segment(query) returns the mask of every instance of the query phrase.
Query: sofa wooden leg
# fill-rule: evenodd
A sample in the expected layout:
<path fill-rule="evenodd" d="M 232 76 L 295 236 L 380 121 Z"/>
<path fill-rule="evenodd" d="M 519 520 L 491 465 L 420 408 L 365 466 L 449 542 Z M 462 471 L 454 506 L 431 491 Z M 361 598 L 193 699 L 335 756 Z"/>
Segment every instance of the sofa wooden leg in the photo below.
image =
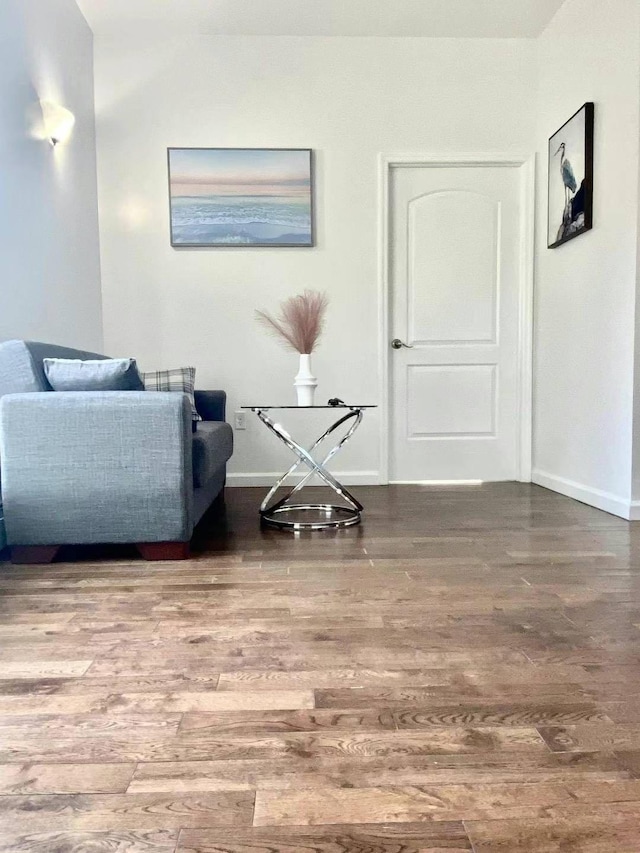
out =
<path fill-rule="evenodd" d="M 60 547 L 56 545 L 46 546 L 42 545 L 36 545 L 32 546 L 11 546 L 11 561 L 15 564 L 50 564 L 54 559 Z"/>
<path fill-rule="evenodd" d="M 190 554 L 190 542 L 177 542 L 172 542 L 137 543 L 137 547 L 139 552 L 143 558 L 148 561 L 160 561 L 181 560 L 188 559 Z"/>

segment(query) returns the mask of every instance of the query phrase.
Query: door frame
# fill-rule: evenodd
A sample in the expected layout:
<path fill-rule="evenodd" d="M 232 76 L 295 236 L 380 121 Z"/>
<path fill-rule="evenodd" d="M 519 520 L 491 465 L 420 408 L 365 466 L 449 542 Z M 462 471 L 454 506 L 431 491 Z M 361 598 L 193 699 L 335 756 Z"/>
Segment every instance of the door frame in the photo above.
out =
<path fill-rule="evenodd" d="M 407 154 L 393 155 L 381 154 L 379 160 L 379 280 L 378 284 L 380 408 L 380 482 L 388 485 L 391 433 L 389 396 L 391 381 L 390 375 L 391 365 L 389 355 L 391 295 L 389 244 L 390 232 L 390 181 L 392 169 L 396 167 L 418 167 L 445 168 L 453 166 L 464 167 L 512 167 L 520 170 L 520 200 L 523 218 L 520 251 L 517 376 L 517 481 L 530 483 L 532 470 L 532 418 L 533 356 L 533 293 L 534 289 L 536 154 L 502 153 L 481 153 L 477 154 Z M 443 481 L 424 481 L 435 484 Z M 478 481 L 453 481 L 458 483 Z"/>

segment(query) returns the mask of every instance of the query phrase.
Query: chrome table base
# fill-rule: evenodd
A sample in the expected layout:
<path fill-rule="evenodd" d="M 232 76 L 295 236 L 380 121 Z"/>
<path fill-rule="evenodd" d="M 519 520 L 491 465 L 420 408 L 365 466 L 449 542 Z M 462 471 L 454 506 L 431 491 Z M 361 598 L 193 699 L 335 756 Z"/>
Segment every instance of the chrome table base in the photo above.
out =
<path fill-rule="evenodd" d="M 325 467 L 330 460 L 351 438 L 362 421 L 363 409 L 359 407 L 347 407 L 348 411 L 344 414 L 317 439 L 308 451 L 295 441 L 280 424 L 275 423 L 267 414 L 269 408 L 251 407 L 259 418 L 298 458 L 271 488 L 260 507 L 261 522 L 267 526 L 290 531 L 317 530 L 346 528 L 360 523 L 363 506 Z M 297 503 L 292 500 L 310 480 L 315 473 L 344 501 L 344 505 L 304 503 Z M 348 424 L 348 428 L 342 437 L 320 461 L 315 460 L 313 454 L 324 441 L 342 426 Z M 292 475 L 304 464 L 309 469 L 297 484 L 293 485 L 283 499 L 275 500 L 275 495 L 286 479 Z M 308 520 L 300 520 L 291 516 L 308 513 L 314 516 Z"/>

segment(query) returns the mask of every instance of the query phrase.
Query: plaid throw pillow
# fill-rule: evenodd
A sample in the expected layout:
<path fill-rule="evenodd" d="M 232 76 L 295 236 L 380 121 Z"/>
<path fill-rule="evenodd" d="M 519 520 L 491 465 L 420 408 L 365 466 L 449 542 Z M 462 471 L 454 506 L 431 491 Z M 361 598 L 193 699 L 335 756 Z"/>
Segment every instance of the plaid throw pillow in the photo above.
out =
<path fill-rule="evenodd" d="M 140 373 L 144 387 L 146 391 L 167 392 L 179 392 L 187 394 L 190 400 L 192 412 L 192 421 L 198 421 L 202 420 L 196 409 L 194 393 L 195 379 L 195 367 L 184 367 L 175 369 Z"/>

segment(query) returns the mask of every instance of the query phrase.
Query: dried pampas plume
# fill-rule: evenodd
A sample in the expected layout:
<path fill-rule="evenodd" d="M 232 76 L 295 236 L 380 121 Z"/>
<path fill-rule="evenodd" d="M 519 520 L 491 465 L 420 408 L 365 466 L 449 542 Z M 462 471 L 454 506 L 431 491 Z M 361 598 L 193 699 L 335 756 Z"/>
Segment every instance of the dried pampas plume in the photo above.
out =
<path fill-rule="evenodd" d="M 280 339 L 287 348 L 302 354 L 310 354 L 316 346 L 323 331 L 325 315 L 328 304 L 327 294 L 315 291 L 307 290 L 303 293 L 290 298 L 281 303 L 279 317 L 274 317 L 263 311 L 257 310 L 256 315 L 259 322 L 272 334 Z"/>

